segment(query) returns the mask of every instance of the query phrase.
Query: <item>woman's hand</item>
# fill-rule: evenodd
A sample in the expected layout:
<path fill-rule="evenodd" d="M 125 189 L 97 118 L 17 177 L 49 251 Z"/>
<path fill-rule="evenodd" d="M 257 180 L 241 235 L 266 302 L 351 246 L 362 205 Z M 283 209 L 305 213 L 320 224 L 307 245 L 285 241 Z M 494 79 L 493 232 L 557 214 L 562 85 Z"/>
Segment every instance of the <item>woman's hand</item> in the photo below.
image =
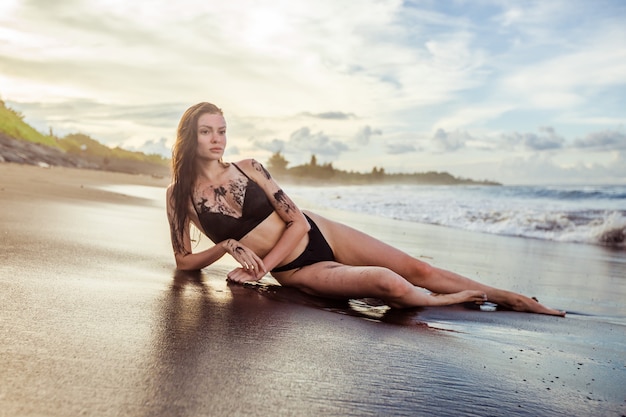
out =
<path fill-rule="evenodd" d="M 232 271 L 228 275 L 229 280 L 241 283 L 260 279 L 268 272 L 262 260 L 250 249 L 233 239 L 229 239 L 224 242 L 224 249 L 242 266 Z"/>
<path fill-rule="evenodd" d="M 246 282 L 260 280 L 266 273 L 261 271 L 249 270 L 240 267 L 235 269 L 227 274 L 227 280 L 233 282 L 242 284 Z"/>

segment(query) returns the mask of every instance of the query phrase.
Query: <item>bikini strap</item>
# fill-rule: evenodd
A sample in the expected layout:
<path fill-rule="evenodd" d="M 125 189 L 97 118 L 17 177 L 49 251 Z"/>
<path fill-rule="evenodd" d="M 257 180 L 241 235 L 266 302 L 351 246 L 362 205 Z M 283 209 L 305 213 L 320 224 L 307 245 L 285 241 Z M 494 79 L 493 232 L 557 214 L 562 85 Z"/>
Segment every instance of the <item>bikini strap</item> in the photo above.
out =
<path fill-rule="evenodd" d="M 232 165 L 236 167 L 244 176 L 250 180 L 250 178 L 241 168 L 236 165 L 238 164 L 232 163 Z"/>

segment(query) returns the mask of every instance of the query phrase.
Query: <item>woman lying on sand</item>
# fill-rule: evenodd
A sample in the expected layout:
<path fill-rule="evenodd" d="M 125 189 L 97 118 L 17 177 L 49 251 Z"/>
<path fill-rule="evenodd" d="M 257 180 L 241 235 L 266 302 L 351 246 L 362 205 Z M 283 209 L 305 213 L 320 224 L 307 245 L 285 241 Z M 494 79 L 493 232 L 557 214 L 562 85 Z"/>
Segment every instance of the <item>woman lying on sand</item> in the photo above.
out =
<path fill-rule="evenodd" d="M 177 268 L 181 270 L 197 270 L 212 264 L 228 252 L 241 266 L 228 273 L 228 280 L 239 283 L 261 279 L 268 271 L 281 285 L 295 287 L 307 293 L 323 297 L 360 298 L 370 297 L 382 299 L 389 307 L 400 308 L 447 305 L 468 302 L 483 303 L 487 300 L 512 310 L 563 316 L 564 312 L 549 308 L 528 297 L 482 284 L 452 272 L 434 267 L 359 231 L 307 211 L 302 212 L 283 191 L 261 164 L 251 159 L 226 164 L 222 159 L 226 144 L 226 123 L 221 109 L 210 103 L 199 103 L 186 111 L 180 121 L 172 158 L 174 179 L 167 192 L 167 210 Z M 211 248 L 192 254 L 190 232 L 190 221 L 216 244 Z M 436 294 L 426 293 L 422 288 L 428 289 Z"/>

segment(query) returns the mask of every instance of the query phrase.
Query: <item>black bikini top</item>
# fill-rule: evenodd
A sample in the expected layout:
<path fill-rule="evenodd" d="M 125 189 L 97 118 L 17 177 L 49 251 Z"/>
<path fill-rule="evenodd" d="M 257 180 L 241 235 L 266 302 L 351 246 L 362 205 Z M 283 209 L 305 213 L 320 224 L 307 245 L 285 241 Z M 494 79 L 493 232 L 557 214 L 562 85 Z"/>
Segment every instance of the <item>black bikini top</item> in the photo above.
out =
<path fill-rule="evenodd" d="M 234 162 L 233 165 L 249 180 L 246 186 L 241 218 L 237 218 L 226 214 L 209 211 L 209 208 L 204 205 L 197 207 L 193 204 L 204 232 L 215 244 L 230 238 L 237 240 L 242 238 L 257 226 L 271 214 L 274 210 L 262 188 L 240 169 Z"/>

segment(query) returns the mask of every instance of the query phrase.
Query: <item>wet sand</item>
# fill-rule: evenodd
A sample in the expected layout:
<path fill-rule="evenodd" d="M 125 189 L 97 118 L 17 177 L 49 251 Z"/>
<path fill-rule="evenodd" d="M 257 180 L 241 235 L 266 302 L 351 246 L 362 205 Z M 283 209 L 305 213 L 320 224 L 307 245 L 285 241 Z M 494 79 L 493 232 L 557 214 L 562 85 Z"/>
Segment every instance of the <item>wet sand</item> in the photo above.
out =
<path fill-rule="evenodd" d="M 240 286 L 225 283 L 225 273 L 235 265 L 228 257 L 199 273 L 175 273 L 163 203 L 165 179 L 77 170 L 0 164 L 0 301 L 0 416 L 268 416 L 364 416 L 467 415 L 618 416 L 626 414 L 626 253 L 605 248 L 491 236 L 332 211 L 321 213 L 347 222 L 432 263 L 492 284 L 536 296 L 545 304 L 569 311 L 566 319 L 503 311 L 485 312 L 465 306 L 392 311 L 373 300 L 327 300 L 310 297 L 265 278 L 260 285 Z"/>

